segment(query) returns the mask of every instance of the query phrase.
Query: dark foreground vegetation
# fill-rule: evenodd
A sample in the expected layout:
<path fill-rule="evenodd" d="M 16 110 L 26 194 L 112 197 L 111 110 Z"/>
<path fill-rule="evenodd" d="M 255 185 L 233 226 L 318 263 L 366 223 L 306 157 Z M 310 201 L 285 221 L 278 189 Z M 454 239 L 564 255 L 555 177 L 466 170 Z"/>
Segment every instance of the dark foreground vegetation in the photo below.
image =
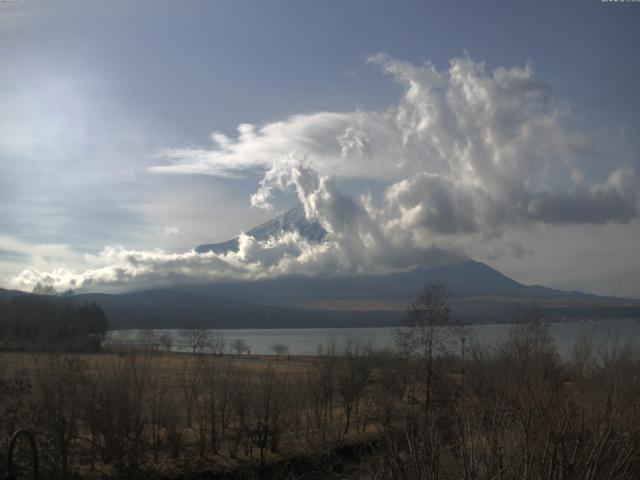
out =
<path fill-rule="evenodd" d="M 570 358 L 560 359 L 545 324 L 537 314 L 514 328 L 506 342 L 485 348 L 448 323 L 447 297 L 439 286 L 428 286 L 407 314 L 408 329 L 399 335 L 395 351 L 376 351 L 354 339 L 338 352 L 332 344 L 319 347 L 317 356 L 260 358 L 237 355 L 172 354 L 151 348 L 98 354 L 0 353 L 0 448 L 4 449 L 10 433 L 21 426 L 36 433 L 43 478 L 176 478 L 465 479 L 640 479 L 640 354 L 629 345 L 613 341 L 595 345 L 588 336 L 577 340 Z"/>
<path fill-rule="evenodd" d="M 58 296 L 51 287 L 43 287 L 39 283 L 32 294 L 17 295 L 4 301 L 0 300 L 0 345 L 3 350 L 57 351 L 76 352 L 98 351 L 107 330 L 107 319 L 101 307 L 93 302 L 77 303 L 72 297 L 72 291 Z"/>

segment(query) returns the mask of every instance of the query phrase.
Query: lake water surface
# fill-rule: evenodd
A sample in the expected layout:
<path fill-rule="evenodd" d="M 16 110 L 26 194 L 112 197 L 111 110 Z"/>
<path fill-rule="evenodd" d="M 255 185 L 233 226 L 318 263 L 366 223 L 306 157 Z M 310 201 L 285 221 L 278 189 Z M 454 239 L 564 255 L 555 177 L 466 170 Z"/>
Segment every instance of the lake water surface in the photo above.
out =
<path fill-rule="evenodd" d="M 376 349 L 393 346 L 395 328 L 311 328 L 309 329 L 233 329 L 215 330 L 223 333 L 229 343 L 236 339 L 242 339 L 249 345 L 252 354 L 263 355 L 272 353 L 271 346 L 277 343 L 286 345 L 292 355 L 312 355 L 317 353 L 319 345 L 335 344 L 339 353 L 350 338 L 371 344 Z M 631 319 L 554 323 L 549 324 L 551 332 L 561 356 L 568 355 L 576 340 L 588 335 L 597 343 L 609 342 L 622 345 L 629 343 L 640 345 L 640 320 Z M 475 338 L 480 344 L 488 346 L 497 345 L 506 338 L 512 325 L 506 324 L 467 326 L 464 335 L 467 341 L 467 347 Z M 130 329 L 109 331 L 104 344 L 124 344 L 139 345 L 147 343 L 154 336 L 141 330 Z M 183 343 L 181 330 L 152 330 L 155 335 L 167 333 L 172 336 L 173 351 L 190 351 Z M 451 341 L 451 348 L 456 350 L 460 348 L 459 338 Z"/>

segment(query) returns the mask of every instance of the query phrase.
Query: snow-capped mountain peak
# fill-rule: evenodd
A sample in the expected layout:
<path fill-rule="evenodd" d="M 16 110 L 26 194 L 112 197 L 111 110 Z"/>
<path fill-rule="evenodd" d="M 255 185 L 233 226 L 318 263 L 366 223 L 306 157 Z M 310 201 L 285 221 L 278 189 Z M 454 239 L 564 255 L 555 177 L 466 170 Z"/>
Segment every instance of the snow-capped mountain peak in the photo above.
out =
<path fill-rule="evenodd" d="M 284 232 L 289 232 L 296 231 L 301 235 L 307 239 L 314 242 L 320 242 L 325 237 L 326 233 L 318 221 L 311 221 L 307 220 L 303 205 L 299 204 L 275 218 L 253 228 L 246 232 L 246 234 L 260 241 L 265 241 Z M 199 245 L 195 250 L 199 253 L 213 252 L 218 253 L 224 253 L 238 250 L 238 239 L 237 237 L 225 242 Z"/>

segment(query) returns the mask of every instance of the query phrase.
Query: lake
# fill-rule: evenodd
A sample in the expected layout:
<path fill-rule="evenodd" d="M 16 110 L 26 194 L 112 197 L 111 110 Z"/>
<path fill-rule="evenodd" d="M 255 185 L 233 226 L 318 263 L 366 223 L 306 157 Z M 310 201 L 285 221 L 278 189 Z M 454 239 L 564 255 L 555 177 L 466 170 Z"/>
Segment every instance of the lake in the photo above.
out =
<path fill-rule="evenodd" d="M 331 342 L 336 344 L 338 352 L 342 350 L 346 342 L 351 338 L 368 343 L 377 349 L 393 346 L 395 328 L 312 328 L 308 329 L 235 329 L 213 330 L 223 333 L 229 343 L 236 339 L 242 339 L 249 345 L 252 354 L 263 355 L 272 354 L 271 346 L 277 343 L 287 345 L 290 354 L 299 355 L 312 355 L 317 353 L 319 345 L 326 345 Z M 551 323 L 550 330 L 560 354 L 564 356 L 568 355 L 577 339 L 589 334 L 597 343 L 614 342 L 619 344 L 632 343 L 637 345 L 640 341 L 640 320 L 632 319 L 617 319 L 592 321 Z M 481 344 L 486 346 L 497 345 L 506 338 L 512 325 L 507 324 L 484 325 L 468 326 L 465 335 L 468 347 L 474 338 Z M 154 336 L 135 329 L 109 331 L 104 345 L 115 344 L 142 345 L 148 342 Z M 173 341 L 172 351 L 189 351 L 188 347 L 182 344 L 181 330 L 151 330 L 152 335 L 169 334 Z M 460 347 L 459 340 L 453 340 L 451 347 L 457 351 Z"/>

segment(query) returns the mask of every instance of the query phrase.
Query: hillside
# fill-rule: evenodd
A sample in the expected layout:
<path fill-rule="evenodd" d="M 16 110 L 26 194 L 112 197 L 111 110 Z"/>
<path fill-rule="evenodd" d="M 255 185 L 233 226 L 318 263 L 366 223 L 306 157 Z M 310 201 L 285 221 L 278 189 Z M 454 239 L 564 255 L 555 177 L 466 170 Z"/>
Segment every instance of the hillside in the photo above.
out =
<path fill-rule="evenodd" d="M 391 326 L 399 324 L 400 318 L 397 312 L 339 312 L 327 310 L 309 310 L 292 307 L 254 304 L 208 294 L 172 289 L 157 289 L 117 295 L 105 294 L 84 294 L 76 295 L 78 302 L 93 301 L 103 306 L 109 320 L 110 328 L 178 328 L 194 324 L 211 328 L 288 328 L 382 326 Z"/>
<path fill-rule="evenodd" d="M 609 298 L 576 292 L 569 292 L 547 288 L 542 286 L 527 286 L 513 280 L 485 264 L 471 260 L 457 264 L 428 268 L 419 268 L 411 271 L 384 275 L 369 275 L 332 278 L 322 278 L 303 276 L 292 276 L 252 282 L 224 282 L 178 287 L 183 290 L 216 295 L 255 303 L 286 304 L 333 300 L 360 300 L 367 299 L 390 302 L 407 302 L 414 298 L 422 284 L 429 282 L 437 282 L 445 284 L 453 297 L 510 297 L 535 300 L 566 299 L 600 302 L 607 302 Z"/>
<path fill-rule="evenodd" d="M 451 295 L 452 316 L 460 321 L 470 323 L 509 322 L 521 317 L 534 305 L 540 306 L 551 319 L 609 317 L 640 317 L 640 301 L 599 296 L 573 291 L 563 291 L 536 285 L 523 285 L 485 264 L 471 259 L 452 265 L 418 268 L 410 271 L 381 275 L 367 275 L 333 278 L 301 276 L 291 276 L 259 281 L 232 281 L 171 286 L 161 289 L 146 290 L 119 294 L 84 293 L 74 296 L 78 302 L 96 302 L 104 308 L 112 328 L 146 327 L 163 328 L 177 328 L 193 322 L 213 328 L 291 328 L 314 327 L 392 326 L 400 324 L 407 304 L 412 301 L 426 282 L 444 283 Z M 246 233 L 262 241 L 284 231 L 297 231 L 311 241 L 321 241 L 326 233 L 318 222 L 308 222 L 301 204 L 282 215 L 250 230 Z M 238 237 L 225 242 L 199 245 L 196 250 L 200 252 L 214 251 L 220 253 L 238 249 Z M 6 300 L 20 292 L 0 289 L 0 300 Z"/>

